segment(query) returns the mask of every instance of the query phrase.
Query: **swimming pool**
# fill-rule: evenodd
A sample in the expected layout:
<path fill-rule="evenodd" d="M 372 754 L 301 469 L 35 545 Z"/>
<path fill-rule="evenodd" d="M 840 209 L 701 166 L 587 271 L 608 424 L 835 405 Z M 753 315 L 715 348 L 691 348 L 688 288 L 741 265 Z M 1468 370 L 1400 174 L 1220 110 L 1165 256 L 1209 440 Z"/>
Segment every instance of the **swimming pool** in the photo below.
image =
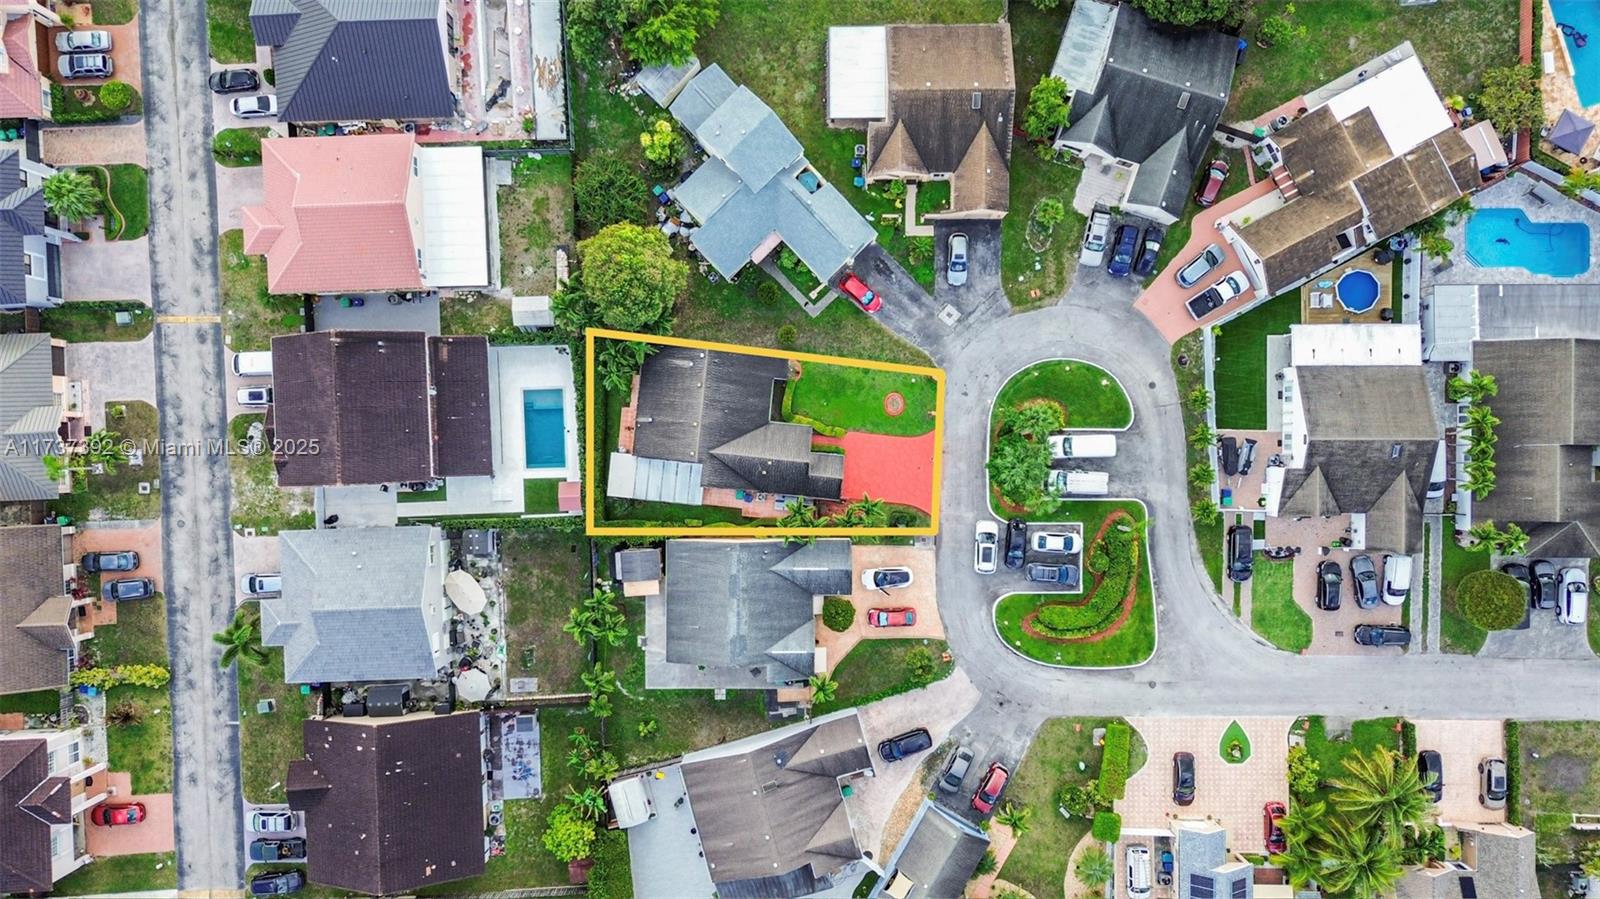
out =
<path fill-rule="evenodd" d="M 559 389 L 523 390 L 523 398 L 525 426 L 525 461 L 528 468 L 545 468 L 566 465 L 563 399 L 563 391 Z"/>
<path fill-rule="evenodd" d="M 1508 267 L 1521 268 L 1533 273 L 1559 277 L 1573 277 L 1584 273 L 1590 268 L 1590 229 L 1586 224 L 1575 222 L 1531 222 L 1522 210 L 1514 208 L 1478 209 L 1466 222 L 1466 254 L 1472 263 L 1483 268 Z"/>
<path fill-rule="evenodd" d="M 1380 293 L 1379 280 L 1370 272 L 1358 269 L 1347 272 L 1339 278 L 1336 287 L 1336 296 L 1341 306 L 1351 313 L 1363 313 L 1371 310 L 1376 303 Z"/>
<path fill-rule="evenodd" d="M 1572 26 L 1569 30 L 1588 37 L 1585 47 L 1578 47 L 1574 34 L 1567 34 L 1563 40 L 1574 69 L 1573 79 L 1581 104 L 1586 107 L 1600 102 L 1600 4 L 1590 0 L 1549 0 L 1557 24 Z"/>

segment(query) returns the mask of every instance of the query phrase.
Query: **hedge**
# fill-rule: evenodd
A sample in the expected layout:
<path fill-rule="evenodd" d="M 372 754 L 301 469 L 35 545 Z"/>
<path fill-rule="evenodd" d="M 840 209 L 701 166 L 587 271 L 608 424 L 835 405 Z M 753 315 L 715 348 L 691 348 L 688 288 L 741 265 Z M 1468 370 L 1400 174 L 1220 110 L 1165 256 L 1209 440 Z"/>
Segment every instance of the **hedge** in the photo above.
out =
<path fill-rule="evenodd" d="M 828 628 L 836 632 L 846 632 L 853 626 L 855 619 L 855 606 L 851 601 L 839 597 L 829 596 L 824 599 L 823 612 L 823 621 Z"/>
<path fill-rule="evenodd" d="M 1461 580 L 1456 590 L 1457 604 L 1466 618 L 1477 627 L 1491 631 L 1512 628 L 1522 621 L 1526 613 L 1526 601 L 1523 589 L 1516 579 L 1502 572 L 1491 570 L 1482 570 L 1470 573 Z"/>
<path fill-rule="evenodd" d="M 1119 840 L 1121 833 L 1122 821 L 1119 814 L 1109 811 L 1098 811 L 1092 819 L 1091 832 L 1096 840 L 1108 843 L 1115 843 Z"/>
<path fill-rule="evenodd" d="M 1507 794 L 1505 811 L 1508 823 L 1515 825 L 1520 823 L 1521 764 L 1520 745 L 1520 722 L 1513 720 L 1507 720 L 1504 726 L 1504 741 L 1507 771 Z"/>
<path fill-rule="evenodd" d="M 1414 758 L 1417 752 L 1416 728 L 1414 723 L 1408 719 L 1402 719 L 1402 757 L 1406 759 Z"/>
<path fill-rule="evenodd" d="M 789 417 L 790 422 L 811 426 L 817 433 L 830 437 L 843 437 L 847 432 L 846 428 L 826 424 L 804 415 L 794 414 Z"/>
<path fill-rule="evenodd" d="M 1125 532 L 1112 528 L 1089 549 L 1089 566 L 1091 570 L 1103 570 L 1102 577 L 1088 601 L 1079 605 L 1051 604 L 1040 606 L 1033 624 L 1048 636 L 1071 639 L 1097 634 L 1120 613 L 1123 602 L 1137 574 L 1138 538 L 1134 532 Z"/>
<path fill-rule="evenodd" d="M 117 686 L 130 685 L 155 689 L 165 686 L 170 678 L 169 670 L 159 665 L 143 664 L 132 664 L 105 668 L 98 667 L 78 669 L 71 673 L 70 682 L 73 687 L 90 686 L 103 692 Z"/>
<path fill-rule="evenodd" d="M 1097 782 L 1097 789 L 1101 797 L 1109 802 L 1124 798 L 1126 780 L 1129 774 L 1132 728 L 1123 721 L 1109 723 L 1105 737 L 1100 776 Z"/>

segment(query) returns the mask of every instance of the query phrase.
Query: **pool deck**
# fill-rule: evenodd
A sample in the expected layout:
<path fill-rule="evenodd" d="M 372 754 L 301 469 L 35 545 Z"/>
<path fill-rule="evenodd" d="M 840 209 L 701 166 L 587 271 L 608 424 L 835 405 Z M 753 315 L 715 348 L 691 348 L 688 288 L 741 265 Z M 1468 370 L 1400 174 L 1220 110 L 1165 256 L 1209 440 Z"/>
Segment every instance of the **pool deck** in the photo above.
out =
<path fill-rule="evenodd" d="M 1368 252 L 1354 258 L 1301 287 L 1301 322 L 1307 324 L 1379 323 L 1383 310 L 1391 306 L 1393 299 L 1391 265 L 1374 263 L 1372 253 Z M 1344 308 L 1335 298 L 1331 306 L 1312 309 L 1312 292 L 1334 294 L 1337 283 L 1344 274 L 1355 270 L 1363 270 L 1371 273 L 1378 280 L 1379 294 L 1373 306 L 1365 312 L 1355 313 Z M 1324 281 L 1331 281 L 1336 286 L 1324 288 L 1317 286 Z"/>
<path fill-rule="evenodd" d="M 1437 285 L 1558 284 L 1600 284 L 1600 214 L 1546 187 L 1544 193 L 1555 196 L 1549 205 L 1541 206 L 1526 195 L 1534 185 L 1542 183 L 1525 175 L 1515 174 L 1473 196 L 1473 204 L 1476 209 L 1511 208 L 1521 210 L 1530 222 L 1551 224 L 1580 223 L 1589 227 L 1590 242 L 1589 267 L 1584 273 L 1568 278 L 1535 273 L 1519 267 L 1479 267 L 1467 258 L 1466 221 L 1458 222 L 1447 230 L 1446 237 L 1455 246 L 1450 258 L 1443 265 L 1429 258 L 1423 272 L 1424 289 Z"/>

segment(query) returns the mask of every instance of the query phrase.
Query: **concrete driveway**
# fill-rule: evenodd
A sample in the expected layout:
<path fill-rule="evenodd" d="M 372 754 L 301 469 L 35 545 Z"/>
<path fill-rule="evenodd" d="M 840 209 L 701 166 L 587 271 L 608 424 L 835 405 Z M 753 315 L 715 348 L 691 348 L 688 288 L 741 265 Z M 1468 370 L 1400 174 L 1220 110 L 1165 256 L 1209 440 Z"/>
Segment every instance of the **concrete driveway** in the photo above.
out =
<path fill-rule="evenodd" d="M 1440 753 L 1443 766 L 1443 796 L 1436 809 L 1441 823 L 1500 823 L 1505 821 L 1505 811 L 1487 809 L 1478 801 L 1479 787 L 1478 763 L 1487 758 L 1504 758 L 1503 724 L 1497 721 L 1444 720 L 1415 720 L 1418 751 L 1434 749 Z"/>
<path fill-rule="evenodd" d="M 235 596 L 235 605 L 256 598 L 239 592 L 239 584 L 246 575 L 257 573 L 275 573 L 281 571 L 281 554 L 280 543 L 277 536 L 262 536 L 248 537 L 235 532 L 232 539 L 235 576 L 231 589 Z"/>
<path fill-rule="evenodd" d="M 1586 628 L 1561 624 L 1552 609 L 1533 609 L 1530 613 L 1527 629 L 1490 632 L 1478 656 L 1512 659 L 1555 658 L 1560 659 L 1591 660 L 1596 657 L 1588 642 Z M 1586 572 L 1590 571 L 1588 559 L 1557 559 L 1549 559 L 1559 572 L 1569 567 L 1576 567 Z M 1512 560 L 1496 558 L 1495 567 Z M 1528 559 L 1516 559 L 1525 563 Z"/>
<path fill-rule="evenodd" d="M 73 28 L 50 28 L 47 37 L 47 58 L 41 61 L 52 78 L 58 78 L 58 62 L 60 55 L 55 46 L 56 35 L 70 31 L 83 31 L 100 30 L 108 32 L 111 43 L 110 55 L 113 66 L 113 77 L 108 79 L 76 79 L 59 81 L 69 89 L 76 86 L 99 84 L 112 80 L 123 81 L 142 93 L 143 87 L 139 20 L 136 14 L 128 23 L 117 25 L 82 23 Z"/>
<path fill-rule="evenodd" d="M 137 299 L 148 303 L 151 297 L 148 237 L 124 241 L 106 241 L 99 237 L 98 232 L 92 232 L 91 240 L 83 242 L 64 242 L 59 250 L 62 258 L 63 296 L 67 299 L 91 299 L 98 300 Z"/>
<path fill-rule="evenodd" d="M 856 613 L 852 627 L 844 633 L 820 625 L 817 630 L 817 644 L 826 650 L 828 669 L 833 670 L 860 641 L 868 639 L 944 639 L 945 633 L 937 608 L 935 551 L 932 546 L 857 545 L 852 548 L 853 590 L 847 598 L 856 606 Z M 911 569 L 913 580 L 908 587 L 883 592 L 862 586 L 861 575 L 867 568 L 904 567 Z M 865 619 L 869 608 L 911 608 L 914 612 L 915 624 L 908 627 L 881 628 L 868 626 Z"/>
<path fill-rule="evenodd" d="M 288 804 L 256 804 L 246 801 L 243 805 L 243 845 L 241 846 L 246 866 L 250 864 L 248 853 L 250 844 L 259 839 L 273 839 L 277 840 L 306 837 L 305 822 L 305 814 L 298 812 L 292 812 L 294 818 L 293 827 L 290 831 L 282 833 L 264 834 L 251 830 L 251 814 L 257 811 L 290 811 Z"/>
<path fill-rule="evenodd" d="M 132 791 L 130 774 L 123 772 L 109 772 L 109 780 L 114 793 L 105 804 L 144 803 L 147 818 L 136 825 L 107 827 L 88 824 L 86 831 L 88 853 L 98 857 L 109 857 L 173 851 L 175 842 L 172 794 L 136 794 Z"/>
<path fill-rule="evenodd" d="M 157 591 L 163 590 L 163 561 L 160 522 L 109 521 L 105 522 L 80 522 L 73 538 L 73 551 L 75 558 L 93 552 L 136 551 L 141 560 L 138 568 L 130 572 L 119 572 L 108 577 L 149 577 L 155 582 Z"/>
<path fill-rule="evenodd" d="M 89 164 L 127 163 L 147 166 L 147 151 L 144 139 L 144 125 L 138 122 L 126 124 L 109 124 L 75 127 L 49 127 L 41 130 L 41 155 L 44 162 L 54 166 Z"/>
<path fill-rule="evenodd" d="M 1354 598 L 1354 582 L 1350 570 L 1350 560 L 1364 553 L 1373 560 L 1381 586 L 1385 571 L 1383 552 L 1329 548 L 1332 540 L 1345 535 L 1348 516 L 1298 520 L 1268 519 L 1267 544 L 1277 546 L 1300 546 L 1303 552 L 1294 558 L 1293 590 L 1295 600 L 1313 621 L 1313 639 L 1307 653 L 1328 655 L 1397 656 L 1406 653 L 1402 647 L 1372 647 L 1355 644 L 1353 636 L 1354 628 L 1361 624 L 1399 624 L 1402 620 L 1402 607 L 1379 603 L 1371 609 L 1361 609 Z M 1341 574 L 1340 607 L 1332 611 L 1317 609 L 1318 565 L 1330 560 L 1338 566 Z M 1413 567 L 1414 595 L 1420 597 L 1421 558 Z"/>
<path fill-rule="evenodd" d="M 156 380 L 153 336 L 148 336 L 140 341 L 83 343 L 68 344 L 66 351 L 66 367 L 69 377 L 84 382 L 86 395 L 85 402 L 90 423 L 96 430 L 105 428 L 105 403 L 138 401 L 156 405 Z"/>
<path fill-rule="evenodd" d="M 261 166 L 231 167 L 215 165 L 215 174 L 217 189 L 217 210 L 219 234 L 243 227 L 241 209 L 245 206 L 264 204 L 264 190 Z"/>

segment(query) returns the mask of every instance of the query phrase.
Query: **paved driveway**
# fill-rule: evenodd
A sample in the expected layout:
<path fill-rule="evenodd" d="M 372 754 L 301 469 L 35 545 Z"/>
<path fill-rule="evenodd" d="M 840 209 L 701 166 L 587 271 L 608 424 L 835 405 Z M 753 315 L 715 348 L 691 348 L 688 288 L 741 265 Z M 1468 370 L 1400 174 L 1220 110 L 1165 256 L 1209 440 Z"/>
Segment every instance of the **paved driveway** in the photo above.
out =
<path fill-rule="evenodd" d="M 137 299 L 148 303 L 151 296 L 150 263 L 148 237 L 125 241 L 106 241 L 97 237 L 85 242 L 66 242 L 61 245 L 63 294 L 66 299 Z"/>
<path fill-rule="evenodd" d="M 938 613 L 935 583 L 935 554 L 932 546 L 857 545 L 852 548 L 853 572 L 853 592 L 847 597 L 857 608 L 851 630 L 839 633 L 825 626 L 818 626 L 818 644 L 825 648 L 830 671 L 838 665 L 855 645 L 865 639 L 943 639 L 946 633 Z M 911 569 L 913 577 L 911 585 L 886 592 L 863 587 L 860 578 L 865 569 L 883 567 L 905 567 Z M 887 608 L 910 608 L 914 610 L 916 623 L 909 627 L 883 628 L 869 627 L 865 622 L 865 612 L 872 607 Z"/>
<path fill-rule="evenodd" d="M 174 821 L 172 797 L 171 793 L 153 794 L 136 794 L 132 791 L 130 775 L 124 772 L 109 772 L 110 784 L 116 793 L 107 800 L 107 804 L 144 803 L 148 817 L 138 824 L 112 827 L 97 826 L 91 823 L 87 826 L 87 849 L 92 856 L 108 857 L 172 851 L 174 847 Z"/>
<path fill-rule="evenodd" d="M 1415 720 L 1418 751 L 1433 749 L 1440 752 L 1443 766 L 1444 795 L 1437 807 L 1438 818 L 1445 823 L 1498 823 L 1505 821 L 1505 811 L 1486 809 L 1478 800 L 1479 790 L 1478 763 L 1487 757 L 1504 758 L 1503 725 L 1496 721 L 1442 720 Z"/>
<path fill-rule="evenodd" d="M 935 271 L 934 298 L 939 305 L 950 304 L 965 314 L 977 309 L 1002 290 L 1000 268 L 1001 246 L 1001 222 L 980 220 L 958 221 L 939 220 L 934 223 Z M 957 288 L 947 283 L 949 236 L 958 232 L 968 236 L 968 282 Z"/>
<path fill-rule="evenodd" d="M 843 447 L 844 453 L 844 472 L 841 496 L 847 500 L 871 497 L 932 512 L 935 486 L 933 482 L 935 438 L 937 431 L 914 437 L 896 436 L 850 431 L 842 437 L 816 436 L 814 442 Z"/>
<path fill-rule="evenodd" d="M 108 33 L 111 43 L 110 55 L 113 63 L 113 77 L 109 79 L 74 79 L 70 81 L 60 81 L 70 90 L 73 86 L 100 84 L 113 80 L 123 81 L 143 93 L 143 84 L 139 22 L 137 14 L 130 22 L 119 25 L 81 23 L 77 28 L 50 28 L 48 34 L 46 59 L 42 60 L 46 70 L 54 77 L 58 71 L 57 65 L 60 55 L 55 46 L 56 35 L 71 30 L 83 31 L 102 30 Z"/>
<path fill-rule="evenodd" d="M 163 590 L 163 559 L 161 547 L 161 531 L 159 522 L 131 522 L 80 522 L 73 538 L 73 551 L 75 558 L 93 552 L 136 551 L 140 557 L 140 566 L 132 572 L 116 573 L 107 577 L 149 577 L 154 581 L 158 590 Z"/>
<path fill-rule="evenodd" d="M 218 234 L 243 227 L 241 210 L 244 206 L 264 204 L 264 191 L 261 166 L 229 167 L 215 165 L 215 174 L 217 189 Z"/>
<path fill-rule="evenodd" d="M 45 127 L 41 133 L 41 155 L 44 162 L 53 165 L 128 163 L 147 166 L 147 155 L 143 125 L 139 123 L 68 127 Z"/>
<path fill-rule="evenodd" d="M 156 405 L 156 381 L 153 336 L 148 336 L 139 341 L 82 343 L 68 344 L 66 351 L 66 369 L 70 378 L 84 382 L 86 394 L 85 402 L 90 423 L 96 430 L 105 428 L 105 403 L 139 401 Z"/>
<path fill-rule="evenodd" d="M 1381 601 L 1373 608 L 1361 609 L 1354 597 L 1354 582 L 1350 569 L 1350 560 L 1363 552 L 1329 549 L 1325 556 L 1318 552 L 1328 544 L 1303 541 L 1281 544 L 1302 546 L 1303 552 L 1294 559 L 1293 585 L 1295 600 L 1313 621 L 1313 639 L 1309 653 L 1367 656 L 1398 656 L 1407 651 L 1400 647 L 1369 647 L 1355 643 L 1353 635 L 1355 627 L 1361 624 L 1401 624 L 1403 607 L 1387 605 Z M 1339 609 L 1331 611 L 1316 608 L 1318 576 L 1317 569 L 1323 561 L 1331 561 L 1338 565 L 1342 578 Z M 1381 588 L 1385 572 L 1384 553 L 1365 552 L 1374 563 Z M 1420 579 L 1420 558 L 1413 568 L 1414 579 Z M 1413 592 L 1420 598 L 1420 583 Z M 1316 524 L 1312 521 L 1292 524 Z"/>
<path fill-rule="evenodd" d="M 254 598 L 239 592 L 239 583 L 246 575 L 256 573 L 273 573 L 281 571 L 281 551 L 278 536 L 263 536 L 247 537 L 236 532 L 233 537 L 234 581 L 231 590 L 235 596 L 235 605 Z"/>

